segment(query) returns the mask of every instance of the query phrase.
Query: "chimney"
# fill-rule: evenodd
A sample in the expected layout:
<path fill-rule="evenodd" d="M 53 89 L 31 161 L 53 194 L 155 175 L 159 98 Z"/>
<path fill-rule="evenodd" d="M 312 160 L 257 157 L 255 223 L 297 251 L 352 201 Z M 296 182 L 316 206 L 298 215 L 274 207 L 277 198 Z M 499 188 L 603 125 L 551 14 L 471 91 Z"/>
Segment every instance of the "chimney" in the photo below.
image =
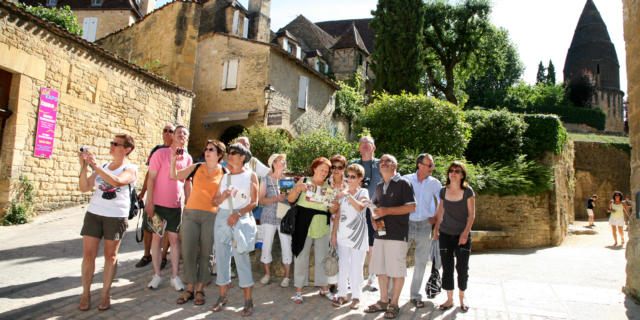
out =
<path fill-rule="evenodd" d="M 143 17 L 148 15 L 153 11 L 155 10 L 156 4 L 156 0 L 142 0 L 138 3 L 140 3 L 140 12 L 142 13 Z"/>
<path fill-rule="evenodd" d="M 271 33 L 270 30 L 270 0 L 249 0 L 249 16 L 251 20 L 250 25 L 249 38 L 259 41 L 265 42 L 269 42 Z"/>

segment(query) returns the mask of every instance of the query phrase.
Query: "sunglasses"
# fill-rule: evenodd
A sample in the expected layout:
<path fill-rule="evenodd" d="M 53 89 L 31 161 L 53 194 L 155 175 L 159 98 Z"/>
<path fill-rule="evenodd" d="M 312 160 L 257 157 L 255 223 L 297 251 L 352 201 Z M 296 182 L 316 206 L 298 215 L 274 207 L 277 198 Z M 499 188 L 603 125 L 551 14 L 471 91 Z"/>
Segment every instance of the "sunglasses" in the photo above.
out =
<path fill-rule="evenodd" d="M 113 146 L 117 147 L 120 146 L 124 146 L 124 144 L 112 141 L 111 140 L 110 145 Z"/>
<path fill-rule="evenodd" d="M 230 151 L 229 150 L 228 155 L 233 155 L 240 154 L 238 151 L 232 150 L 234 151 Z"/>
<path fill-rule="evenodd" d="M 216 149 L 211 147 L 212 148 L 204 148 L 204 152 L 210 151 L 211 152 L 216 151 Z"/>
<path fill-rule="evenodd" d="M 340 166 L 332 165 L 331 167 L 332 171 L 334 169 L 343 170 L 344 168 L 344 166 Z"/>
<path fill-rule="evenodd" d="M 449 168 L 448 173 L 453 173 L 453 172 L 457 174 L 461 174 L 462 172 L 462 170 L 460 169 L 450 169 Z"/>
<path fill-rule="evenodd" d="M 174 130 L 170 129 L 165 129 L 167 128 L 163 129 L 163 133 L 174 133 Z"/>
<path fill-rule="evenodd" d="M 356 179 L 359 178 L 355 175 L 347 175 L 347 179 Z"/>

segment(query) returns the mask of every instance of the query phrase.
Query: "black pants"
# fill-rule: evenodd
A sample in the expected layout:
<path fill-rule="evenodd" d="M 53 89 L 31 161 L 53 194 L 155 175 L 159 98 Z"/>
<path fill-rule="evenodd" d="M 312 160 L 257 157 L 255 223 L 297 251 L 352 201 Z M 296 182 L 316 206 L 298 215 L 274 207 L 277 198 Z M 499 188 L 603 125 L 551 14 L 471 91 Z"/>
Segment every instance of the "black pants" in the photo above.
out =
<path fill-rule="evenodd" d="M 460 235 L 451 235 L 440 232 L 439 237 L 440 252 L 443 269 L 442 288 L 446 290 L 454 290 L 454 284 L 453 276 L 454 268 L 454 255 L 456 259 L 455 268 L 458 276 L 457 280 L 459 290 L 465 291 L 467 287 L 468 275 L 468 268 L 469 258 L 471 251 L 471 236 L 469 235 L 466 245 L 458 245 Z"/>

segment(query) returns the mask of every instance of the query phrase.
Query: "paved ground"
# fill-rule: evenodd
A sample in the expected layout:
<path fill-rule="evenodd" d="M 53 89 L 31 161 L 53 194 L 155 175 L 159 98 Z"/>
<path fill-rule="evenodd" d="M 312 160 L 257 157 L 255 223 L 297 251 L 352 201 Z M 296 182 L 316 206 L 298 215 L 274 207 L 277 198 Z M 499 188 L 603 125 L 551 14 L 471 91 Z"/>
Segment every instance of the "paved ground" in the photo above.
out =
<path fill-rule="evenodd" d="M 121 247 L 119 269 L 112 293 L 112 309 L 102 312 L 97 311 L 101 281 L 101 267 L 94 280 L 92 309 L 86 312 L 78 311 L 82 246 L 79 231 L 82 223 L 83 211 L 80 206 L 55 212 L 36 218 L 34 222 L 23 226 L 0 227 L 0 319 L 170 319 L 239 318 L 242 307 L 242 292 L 236 287 L 229 292 L 230 304 L 222 313 L 214 313 L 208 310 L 217 297 L 217 289 L 212 286 L 206 288 L 207 303 L 200 308 L 190 303 L 179 306 L 174 303 L 179 294 L 168 286 L 167 274 L 160 289 L 152 290 L 145 288 L 151 276 L 150 265 L 141 270 L 133 267 L 143 252 L 134 239 L 134 226 L 130 227 Z M 444 301 L 444 293 L 426 303 L 426 307 L 417 311 L 409 304 L 408 289 L 406 285 L 401 298 L 401 319 L 640 319 L 640 307 L 620 292 L 625 280 L 625 264 L 624 249 L 607 247 L 613 242 L 607 222 L 597 222 L 598 235 L 571 235 L 561 247 L 520 250 L 508 250 L 473 254 L 470 263 L 470 278 L 467 294 L 471 308 L 465 315 L 457 308 L 444 312 L 434 310 L 434 306 Z M 290 301 L 294 288 L 282 289 L 275 283 L 268 286 L 257 285 L 254 292 L 255 308 L 254 319 L 380 319 L 383 314 L 365 315 L 361 310 L 351 311 L 346 307 L 335 309 L 312 288 L 305 288 L 306 297 L 304 305 L 297 305 Z M 366 304 L 375 302 L 378 295 L 366 292 L 364 298 Z M 96 264 L 100 267 L 104 262 L 99 258 Z M 254 274 L 256 280 L 261 274 Z"/>

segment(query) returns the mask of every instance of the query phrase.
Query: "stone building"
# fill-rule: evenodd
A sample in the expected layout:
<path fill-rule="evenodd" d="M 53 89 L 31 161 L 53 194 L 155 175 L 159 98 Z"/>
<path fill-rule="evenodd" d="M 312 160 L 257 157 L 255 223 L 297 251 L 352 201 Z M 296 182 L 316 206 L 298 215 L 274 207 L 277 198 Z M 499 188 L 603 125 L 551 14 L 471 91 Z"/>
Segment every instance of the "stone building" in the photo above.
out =
<path fill-rule="evenodd" d="M 640 0 L 623 0 L 624 35 L 626 46 L 628 89 L 628 113 L 629 133 L 631 149 L 631 172 L 630 183 L 633 205 L 632 219 L 628 229 L 630 239 L 627 245 L 626 254 L 627 259 L 625 292 L 640 302 L 640 230 L 638 204 L 640 204 L 640 62 L 637 58 L 640 54 L 640 38 L 636 37 L 640 32 Z"/>
<path fill-rule="evenodd" d="M 620 89 L 619 70 L 619 64 L 615 48 L 610 38 L 605 24 L 592 0 L 587 0 L 579 20 L 569 49 L 566 58 L 564 68 L 564 80 L 566 84 L 576 78 L 581 76 L 586 72 L 593 80 L 595 87 L 595 92 L 591 102 L 592 106 L 602 109 L 607 115 L 605 127 L 605 131 L 623 133 L 624 129 L 623 93 Z"/>
<path fill-rule="evenodd" d="M 156 0 L 18 0 L 21 2 L 33 6 L 60 7 L 69 6 L 78 18 L 78 23 L 82 26 L 83 30 L 82 38 L 88 41 L 92 42 L 106 35 L 128 26 L 143 18 L 155 9 L 156 4 Z"/>
<path fill-rule="evenodd" d="M 245 128 L 257 123 L 282 128 L 294 135 L 323 127 L 336 131 L 348 133 L 348 122 L 333 117 L 335 92 L 339 87 L 314 65 L 309 64 L 300 54 L 300 44 L 294 37 L 280 38 L 284 43 L 277 43 L 279 37 L 273 36 L 269 26 L 270 0 L 250 0 L 248 10 L 236 1 L 220 0 L 210 0 L 206 2 L 175 1 L 160 8 L 144 19 L 126 28 L 97 41 L 100 46 L 121 56 L 144 64 L 156 59 L 166 66 L 160 73 L 196 94 L 191 124 L 190 150 L 196 157 L 202 153 L 202 144 L 208 139 L 214 138 L 226 141 L 236 136 Z"/>
<path fill-rule="evenodd" d="M 5 209 L 16 195 L 16 180 L 23 175 L 35 186 L 35 210 L 46 210 L 75 205 L 88 199 L 91 194 L 78 192 L 78 175 L 80 167 L 77 156 L 79 146 L 86 145 L 94 152 L 99 162 L 109 161 L 109 143 L 117 133 L 127 133 L 133 136 L 136 147 L 129 159 L 141 169 L 138 182 L 144 177 L 147 151 L 162 141 L 160 133 L 165 123 L 189 123 L 192 105 L 193 93 L 128 62 L 93 44 L 71 34 L 54 24 L 33 15 L 7 1 L 0 1 L 0 117 L 2 121 L 0 157 L 0 208 Z"/>

